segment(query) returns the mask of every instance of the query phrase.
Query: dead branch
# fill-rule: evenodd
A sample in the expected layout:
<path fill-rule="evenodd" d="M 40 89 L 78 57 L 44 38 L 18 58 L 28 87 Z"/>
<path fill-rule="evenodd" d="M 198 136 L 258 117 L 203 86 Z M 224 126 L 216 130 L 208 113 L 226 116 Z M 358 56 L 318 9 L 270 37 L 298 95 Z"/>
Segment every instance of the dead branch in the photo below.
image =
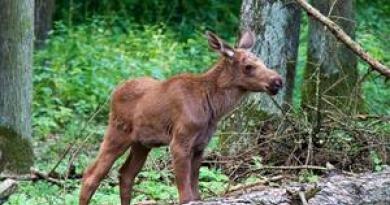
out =
<path fill-rule="evenodd" d="M 308 203 L 306 199 L 305 194 L 303 191 L 299 191 L 298 195 L 299 193 L 299 197 L 302 203 L 302 205 L 308 205 Z"/>
<path fill-rule="evenodd" d="M 249 169 L 243 173 L 238 175 L 237 178 L 245 177 L 247 175 L 255 172 L 269 169 L 284 170 L 303 170 L 301 169 L 317 170 L 327 171 L 332 170 L 326 167 L 311 165 L 293 166 L 272 166 L 264 165 L 259 168 L 253 169 Z"/>
<path fill-rule="evenodd" d="M 74 143 L 70 143 L 72 144 L 68 145 L 67 149 L 65 151 L 61 156 L 54 166 L 53 167 L 49 173 L 49 175 L 54 173 L 56 169 L 67 155 L 70 151 L 74 145 Z"/>
<path fill-rule="evenodd" d="M 0 179 L 10 179 L 18 181 L 31 181 L 44 180 L 57 185 L 62 186 L 64 185 L 64 182 L 60 178 L 53 177 L 48 174 L 33 168 L 30 169 L 30 174 L 21 175 L 7 174 L 2 174 L 0 175 Z"/>
<path fill-rule="evenodd" d="M 161 201 L 149 200 L 145 200 L 147 201 L 142 201 L 135 204 L 138 205 L 162 205 L 160 204 L 169 205 L 174 205 L 178 204 L 173 201 Z"/>
<path fill-rule="evenodd" d="M 4 173 L 0 174 L 0 180 L 5 180 L 10 179 L 18 181 L 28 181 L 32 180 L 32 178 L 31 174 L 25 174 L 21 175 L 13 174 L 2 174 Z"/>
<path fill-rule="evenodd" d="M 320 170 L 325 170 L 323 171 L 329 170 L 328 168 L 320 166 L 309 165 L 295 166 L 269 166 L 263 165 L 265 166 L 261 166 L 261 167 L 254 170 L 252 170 L 252 172 L 255 171 L 267 169 L 272 169 L 289 170 L 298 170 L 303 169 Z"/>
<path fill-rule="evenodd" d="M 325 16 L 320 13 L 317 9 L 313 7 L 305 0 L 295 0 L 309 15 L 313 17 L 318 21 L 324 24 L 335 36 L 338 39 L 345 44 L 349 48 L 358 56 L 369 64 L 371 68 L 375 70 L 384 76 L 390 79 L 390 69 L 386 66 L 382 64 L 367 53 L 362 47 L 343 31 L 341 27 Z"/>
<path fill-rule="evenodd" d="M 46 173 L 45 173 L 33 168 L 30 169 L 31 173 L 32 176 L 36 176 L 37 179 L 42 179 L 54 184 L 61 186 L 65 185 L 64 184 L 64 182 L 58 179 L 56 179 L 52 177 L 51 177 Z"/>
<path fill-rule="evenodd" d="M 259 187 L 263 187 L 271 182 L 273 182 L 281 180 L 285 178 L 285 176 L 281 175 L 277 175 L 277 176 L 256 182 L 244 185 L 239 185 L 225 191 L 224 196 L 231 196 L 236 194 L 240 194 L 244 192 L 250 192 L 256 190 L 253 188 Z"/>
<path fill-rule="evenodd" d="M 158 202 L 154 200 L 149 200 L 145 201 L 142 201 L 136 204 L 139 205 L 158 205 Z"/>

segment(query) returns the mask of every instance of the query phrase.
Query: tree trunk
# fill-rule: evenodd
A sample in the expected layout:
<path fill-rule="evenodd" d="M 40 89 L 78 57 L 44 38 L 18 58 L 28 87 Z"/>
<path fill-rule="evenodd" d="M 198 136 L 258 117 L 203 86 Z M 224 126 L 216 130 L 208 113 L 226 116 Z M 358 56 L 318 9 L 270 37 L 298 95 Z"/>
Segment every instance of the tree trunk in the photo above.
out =
<path fill-rule="evenodd" d="M 300 13 L 299 6 L 292 1 L 286 0 L 244 0 L 241 9 L 241 31 L 249 29 L 255 32 L 257 38 L 255 47 L 252 49 L 255 54 L 261 58 L 268 67 L 277 70 L 285 80 L 285 84 L 284 88 L 275 98 L 276 102 L 280 105 L 284 106 L 288 104 L 291 105 L 292 101 L 295 74 L 299 41 L 300 21 Z M 255 95 L 255 99 L 259 101 L 260 109 L 269 114 L 280 114 L 280 110 L 269 97 L 264 94 Z"/>
<path fill-rule="evenodd" d="M 34 0 L 0 0 L 0 172 L 4 170 L 17 173 L 29 172 L 29 169 L 33 162 L 33 154 L 31 144 L 29 140 L 31 136 L 31 112 L 32 70 L 33 33 L 34 5 Z"/>
<path fill-rule="evenodd" d="M 357 66 L 357 60 L 354 54 L 343 44 L 337 41 L 333 34 L 323 25 L 315 19 L 310 19 L 309 24 L 309 32 L 308 55 L 302 91 L 302 107 L 308 111 L 311 119 L 316 118 L 319 124 L 321 117 L 320 111 L 331 109 L 349 113 L 355 111 L 358 107 L 360 90 L 357 86 L 358 73 Z M 356 24 L 354 18 L 353 0 L 313 0 L 312 5 L 320 11 L 323 15 L 328 16 L 346 32 L 350 36 L 354 38 Z"/>
<path fill-rule="evenodd" d="M 35 15 L 34 27 L 35 39 L 35 47 L 41 47 L 46 39 L 47 39 L 49 31 L 53 28 L 52 27 L 53 16 L 55 9 L 55 0 L 35 0 L 35 7 L 34 11 Z"/>
<path fill-rule="evenodd" d="M 250 30 L 254 32 L 256 36 L 256 42 L 252 50 L 255 54 L 261 58 L 268 67 L 276 70 L 284 79 L 284 87 L 274 99 L 278 105 L 274 103 L 272 98 L 266 94 L 253 94 L 243 107 L 238 113 L 234 113 L 234 117 L 228 118 L 223 129 L 237 133 L 258 133 L 263 134 L 273 127 L 272 124 L 278 120 L 281 113 L 281 108 L 288 108 L 292 102 L 292 98 L 299 41 L 300 21 L 300 11 L 297 4 L 288 0 L 244 0 L 241 9 L 241 31 Z M 220 137 L 220 148 L 223 153 L 234 154 L 256 142 L 257 134 L 253 137 L 244 137 L 224 135 Z M 271 115 L 277 117 L 271 119 Z"/>

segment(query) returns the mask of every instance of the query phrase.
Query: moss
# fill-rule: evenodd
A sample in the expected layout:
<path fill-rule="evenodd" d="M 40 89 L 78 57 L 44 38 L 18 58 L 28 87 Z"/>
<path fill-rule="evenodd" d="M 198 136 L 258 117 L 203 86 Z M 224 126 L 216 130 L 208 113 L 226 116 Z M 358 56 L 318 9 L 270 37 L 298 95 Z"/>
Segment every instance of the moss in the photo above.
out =
<path fill-rule="evenodd" d="M 30 168 L 33 164 L 33 150 L 30 141 L 26 138 L 19 135 L 18 133 L 11 129 L 6 127 L 0 127 L 0 172 L 6 171 L 18 174 L 27 173 L 30 171 Z"/>

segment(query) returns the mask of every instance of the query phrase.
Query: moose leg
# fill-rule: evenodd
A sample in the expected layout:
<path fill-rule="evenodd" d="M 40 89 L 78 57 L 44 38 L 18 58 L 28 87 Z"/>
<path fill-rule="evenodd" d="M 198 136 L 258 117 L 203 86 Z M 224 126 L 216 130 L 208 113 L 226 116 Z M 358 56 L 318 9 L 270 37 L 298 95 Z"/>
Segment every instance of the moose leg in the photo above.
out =
<path fill-rule="evenodd" d="M 136 176 L 142 168 L 150 150 L 150 148 L 148 148 L 142 145 L 137 143 L 132 145 L 129 157 L 127 159 L 120 169 L 119 172 L 120 173 L 119 177 L 121 204 L 122 205 L 129 205 L 131 200 L 131 193 L 134 182 L 134 180 Z"/>
<path fill-rule="evenodd" d="M 203 139 L 204 144 L 200 145 L 201 146 L 194 147 L 193 151 L 192 162 L 191 166 L 192 170 L 191 177 L 192 191 L 194 198 L 194 200 L 201 200 L 201 196 L 199 190 L 199 176 L 200 168 L 202 163 L 204 150 L 216 129 L 216 124 L 215 126 L 214 124 L 209 127 L 205 131 L 201 137 L 201 139 Z"/>
<path fill-rule="evenodd" d="M 201 165 L 203 157 L 202 158 L 203 152 L 204 151 L 197 151 L 193 153 L 192 160 L 191 169 L 192 167 L 191 180 L 192 190 L 194 198 L 194 200 L 201 200 L 201 198 L 199 190 L 199 172 Z"/>
<path fill-rule="evenodd" d="M 171 146 L 171 150 L 173 157 L 173 165 L 175 173 L 176 183 L 178 188 L 180 204 L 184 204 L 189 202 L 193 200 L 192 190 L 191 185 L 191 151 L 181 144 L 173 142 L 172 142 Z"/>
<path fill-rule="evenodd" d="M 82 183 L 79 200 L 79 205 L 87 205 L 89 202 L 92 196 L 98 187 L 102 179 L 106 176 L 116 159 L 123 154 L 125 150 L 129 147 L 130 143 L 128 141 L 126 144 L 126 137 L 125 133 L 109 127 L 103 142 L 102 142 L 99 153 L 97 159 L 85 172 L 83 176 Z"/>

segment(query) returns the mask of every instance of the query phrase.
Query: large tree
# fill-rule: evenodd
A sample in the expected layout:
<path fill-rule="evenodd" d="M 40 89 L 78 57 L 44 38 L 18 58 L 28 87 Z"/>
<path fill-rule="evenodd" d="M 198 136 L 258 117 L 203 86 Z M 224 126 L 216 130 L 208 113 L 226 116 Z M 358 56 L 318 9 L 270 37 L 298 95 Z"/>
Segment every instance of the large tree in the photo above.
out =
<path fill-rule="evenodd" d="M 321 112 L 330 109 L 349 113 L 355 110 L 358 104 L 359 89 L 356 85 L 358 77 L 357 60 L 352 51 L 347 48 L 344 44 L 340 43 L 326 27 L 315 19 L 310 18 L 309 23 L 309 35 L 307 64 L 305 69 L 303 89 L 302 90 L 302 106 L 309 112 L 312 119 L 315 118 L 320 124 Z M 336 23 L 350 36 L 354 38 L 356 23 L 354 20 L 354 11 L 353 0 L 313 0 L 311 4 L 323 14 L 330 17 Z"/>
<path fill-rule="evenodd" d="M 34 0 L 0 0 L 0 172 L 4 170 L 16 173 L 28 172 L 33 160 L 32 147 L 29 139 L 31 136 L 31 118 L 32 63 L 34 13 Z"/>
<path fill-rule="evenodd" d="M 274 69 L 284 78 L 284 87 L 274 99 L 278 105 L 274 103 L 271 97 L 265 94 L 253 94 L 242 111 L 242 108 L 239 113 L 232 118 L 228 118 L 228 125 L 225 129 L 240 133 L 245 132 L 252 132 L 260 128 L 260 132 L 273 124 L 274 119 L 279 119 L 281 112 L 280 106 L 287 108 L 291 105 L 293 91 L 298 49 L 299 42 L 300 20 L 300 13 L 299 6 L 292 1 L 288 0 L 243 0 L 241 10 L 241 23 L 240 28 L 241 32 L 248 30 L 254 31 L 256 38 L 256 42 L 252 50 L 256 55 L 260 57 L 269 68 Z M 238 150 L 236 146 L 241 147 L 252 144 L 254 138 L 243 137 L 239 138 L 235 137 L 232 138 L 228 135 L 224 135 L 220 138 L 222 152 L 228 152 L 232 153 Z M 270 118 L 271 115 L 277 118 Z"/>
<path fill-rule="evenodd" d="M 257 40 L 253 52 L 262 59 L 268 67 L 277 70 L 285 80 L 285 88 L 275 98 L 276 102 L 281 105 L 291 104 L 293 91 L 299 41 L 300 21 L 300 13 L 299 6 L 291 0 L 243 0 L 241 11 L 241 30 L 251 30 L 255 32 Z M 269 114 L 279 114 L 280 110 L 270 98 L 264 94 L 255 95 L 255 99 L 259 101 L 260 109 Z"/>

